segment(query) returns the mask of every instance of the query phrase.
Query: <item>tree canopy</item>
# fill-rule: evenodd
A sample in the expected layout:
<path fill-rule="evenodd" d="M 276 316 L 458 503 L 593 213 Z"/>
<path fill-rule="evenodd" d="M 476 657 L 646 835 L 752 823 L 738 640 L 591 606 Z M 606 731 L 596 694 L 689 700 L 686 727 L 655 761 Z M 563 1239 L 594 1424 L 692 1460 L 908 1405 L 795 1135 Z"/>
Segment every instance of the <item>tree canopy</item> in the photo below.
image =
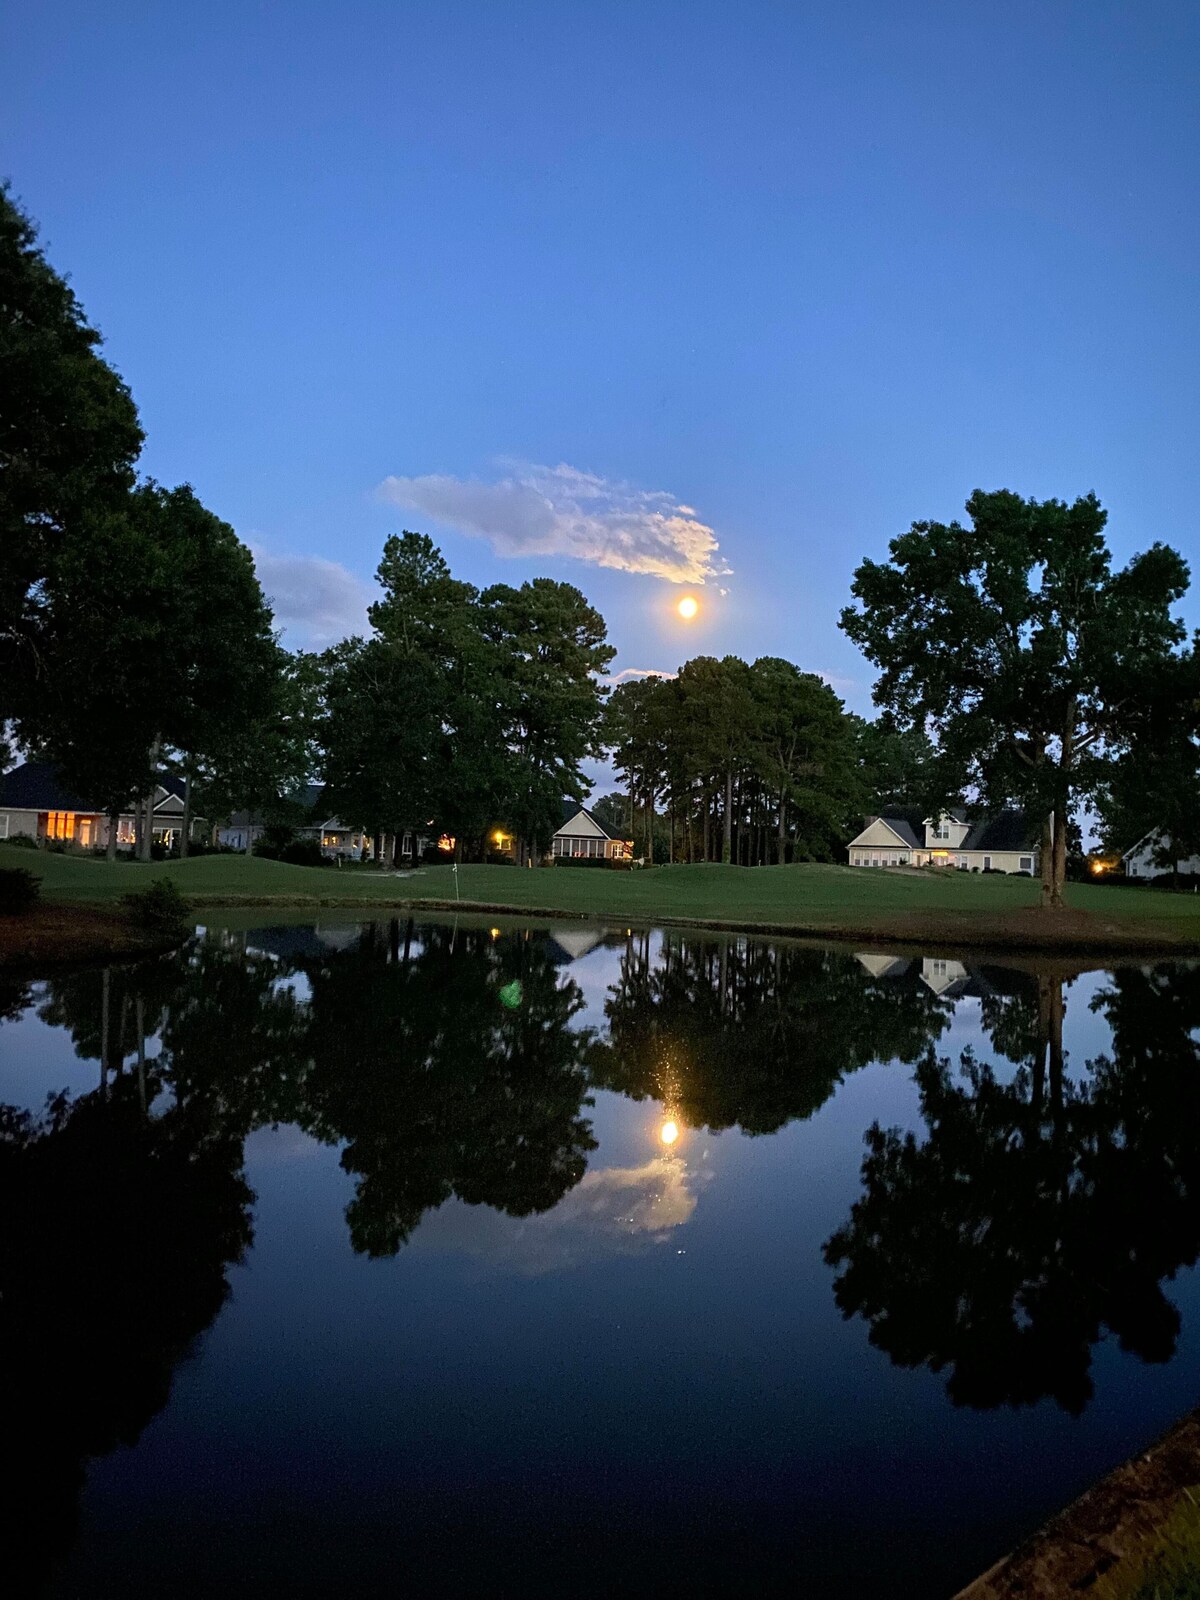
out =
<path fill-rule="evenodd" d="M 853 579 L 856 604 L 842 611 L 842 627 L 880 672 L 873 695 L 900 730 L 930 736 L 937 747 L 925 798 L 931 811 L 969 792 L 989 807 L 1016 803 L 1045 821 L 1042 856 L 1044 899 L 1059 905 L 1065 873 L 1068 822 L 1078 804 L 1096 796 L 1111 765 L 1148 735 L 1158 708 L 1184 697 L 1196 700 L 1197 656 L 1172 608 L 1188 588 L 1188 566 L 1175 551 L 1158 542 L 1116 571 L 1105 538 L 1106 514 L 1093 494 L 1072 502 L 1026 500 L 1008 491 L 975 492 L 967 502 L 968 524 L 921 521 L 891 543 L 888 562 L 863 561 Z"/>

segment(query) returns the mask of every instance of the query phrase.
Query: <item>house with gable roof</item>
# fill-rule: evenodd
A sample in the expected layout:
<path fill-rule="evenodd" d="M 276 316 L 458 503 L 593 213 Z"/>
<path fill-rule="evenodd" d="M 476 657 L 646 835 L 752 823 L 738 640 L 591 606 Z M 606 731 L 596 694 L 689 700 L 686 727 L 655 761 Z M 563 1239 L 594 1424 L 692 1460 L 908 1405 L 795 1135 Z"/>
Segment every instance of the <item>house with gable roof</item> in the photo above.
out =
<path fill-rule="evenodd" d="M 563 821 L 551 838 L 551 855 L 555 858 L 597 858 L 615 860 L 628 860 L 633 854 L 633 842 L 618 835 L 602 823 L 585 807 L 574 801 L 565 800 L 563 804 Z"/>
<path fill-rule="evenodd" d="M 71 843 L 85 849 L 107 846 L 110 820 L 92 797 L 82 796 L 67 788 L 54 764 L 32 760 L 0 776 L 0 841 L 25 836 L 41 843 L 52 841 Z M 183 778 L 163 772 L 160 776 L 153 798 L 152 839 L 169 848 L 179 845 L 186 810 Z M 122 847 L 133 846 L 136 830 L 132 806 L 117 817 L 117 844 Z M 203 819 L 191 817 L 192 836 L 198 832 Z"/>
<path fill-rule="evenodd" d="M 1031 822 L 1024 812 L 1010 809 L 971 823 L 964 810 L 955 809 L 924 821 L 919 831 L 904 817 L 870 816 L 864 829 L 847 845 L 849 865 L 874 867 L 942 865 L 964 870 L 988 870 L 1035 876 L 1039 870 L 1039 850 Z"/>

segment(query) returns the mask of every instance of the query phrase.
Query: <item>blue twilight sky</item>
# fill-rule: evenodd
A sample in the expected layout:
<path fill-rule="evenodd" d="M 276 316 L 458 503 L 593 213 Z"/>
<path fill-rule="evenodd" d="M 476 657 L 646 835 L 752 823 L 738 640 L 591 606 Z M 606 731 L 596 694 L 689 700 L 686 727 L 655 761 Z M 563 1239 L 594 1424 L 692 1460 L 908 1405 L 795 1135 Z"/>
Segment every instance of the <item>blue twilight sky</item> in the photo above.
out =
<path fill-rule="evenodd" d="M 41 3 L 9 7 L 0 49 L 0 162 L 132 387 L 148 434 L 143 468 L 167 484 L 186 480 L 253 545 L 291 642 L 321 644 L 357 626 L 384 536 L 407 525 L 438 536 L 455 572 L 482 584 L 543 573 L 577 582 L 606 614 L 621 669 L 672 669 L 698 651 L 781 654 L 828 675 L 854 709 L 868 709 L 871 672 L 835 627 L 855 565 L 918 517 L 952 518 L 974 486 L 1069 498 L 1093 488 L 1107 505 L 1119 557 L 1162 537 L 1196 557 L 1193 511 L 1199 501 L 1200 6 L 1156 0 L 755 3 L 278 3 Z M 704 584 L 700 622 L 675 621 L 678 580 Z"/>

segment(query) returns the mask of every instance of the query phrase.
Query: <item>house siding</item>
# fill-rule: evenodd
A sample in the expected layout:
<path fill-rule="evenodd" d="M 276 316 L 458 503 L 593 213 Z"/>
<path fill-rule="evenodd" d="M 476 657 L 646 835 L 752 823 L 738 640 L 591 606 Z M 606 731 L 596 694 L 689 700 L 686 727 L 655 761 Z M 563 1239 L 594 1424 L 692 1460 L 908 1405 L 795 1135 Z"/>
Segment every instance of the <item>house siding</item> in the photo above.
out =
<path fill-rule="evenodd" d="M 943 818 L 941 827 L 950 837 L 938 840 L 939 822 L 933 818 L 925 821 L 925 845 L 906 844 L 898 834 L 890 819 L 880 817 L 875 819 L 847 846 L 849 865 L 857 867 L 881 867 L 938 865 L 959 870 L 991 870 L 999 872 L 1034 875 L 1038 870 L 1037 848 L 1009 849 L 962 848 L 973 828 L 953 818 Z"/>
<path fill-rule="evenodd" d="M 36 838 L 38 834 L 38 824 L 39 812 L 31 810 L 10 808 L 0 810 L 0 839 L 10 839 L 23 834 Z"/>
<path fill-rule="evenodd" d="M 1159 865 L 1155 859 L 1156 852 L 1163 842 L 1170 848 L 1170 840 L 1163 841 L 1162 834 L 1154 834 L 1142 842 L 1122 858 L 1127 876 L 1150 880 L 1156 878 L 1170 875 L 1173 871 L 1180 874 L 1200 874 L 1200 857 L 1177 858 L 1172 864 Z"/>

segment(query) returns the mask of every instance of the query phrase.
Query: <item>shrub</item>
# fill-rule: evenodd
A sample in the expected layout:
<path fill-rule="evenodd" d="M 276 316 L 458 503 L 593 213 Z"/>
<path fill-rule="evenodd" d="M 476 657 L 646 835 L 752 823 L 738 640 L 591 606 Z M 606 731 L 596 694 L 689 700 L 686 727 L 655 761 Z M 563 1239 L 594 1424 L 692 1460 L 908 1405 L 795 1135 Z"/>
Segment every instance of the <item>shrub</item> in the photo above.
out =
<path fill-rule="evenodd" d="M 172 880 L 158 877 L 145 890 L 129 893 L 121 897 L 121 902 L 133 920 L 149 932 L 182 936 L 187 930 L 190 917 L 190 907 Z"/>
<path fill-rule="evenodd" d="M 29 910 L 40 898 L 41 878 L 26 868 L 0 868 L 0 914 L 15 915 Z"/>
<path fill-rule="evenodd" d="M 17 833 L 7 838 L 6 842 L 10 847 L 35 850 L 39 848 L 38 839 L 27 833 Z"/>
<path fill-rule="evenodd" d="M 90 850 L 73 840 L 63 839 L 47 839 L 43 841 L 42 847 L 49 853 L 79 856 L 85 856 L 90 854 Z"/>
<path fill-rule="evenodd" d="M 331 858 L 323 854 L 321 847 L 314 839 L 292 839 L 281 848 L 277 857 L 281 862 L 304 866 L 329 866 L 333 864 Z"/>
<path fill-rule="evenodd" d="M 618 870 L 631 870 L 633 861 L 608 858 L 560 856 L 553 858 L 556 865 L 561 867 Z"/>

